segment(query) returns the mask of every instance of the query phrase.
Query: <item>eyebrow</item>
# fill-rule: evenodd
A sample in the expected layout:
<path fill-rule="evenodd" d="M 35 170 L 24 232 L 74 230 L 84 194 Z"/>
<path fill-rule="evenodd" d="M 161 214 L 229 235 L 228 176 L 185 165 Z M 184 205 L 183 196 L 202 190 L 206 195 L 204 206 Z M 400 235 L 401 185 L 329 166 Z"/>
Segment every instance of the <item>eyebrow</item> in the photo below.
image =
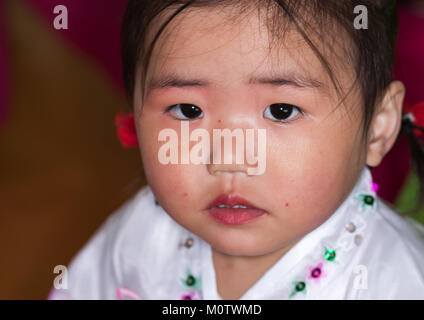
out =
<path fill-rule="evenodd" d="M 263 84 L 264 85 L 269 85 L 273 87 L 277 87 L 290 86 L 300 88 L 312 88 L 325 89 L 326 87 L 321 81 L 295 73 L 286 73 L 279 75 L 274 74 L 267 76 L 256 76 L 248 79 L 246 84 L 251 85 Z M 154 78 L 148 83 L 147 92 L 148 92 L 170 88 L 194 88 L 198 87 L 200 88 L 213 86 L 210 81 L 203 79 L 191 79 L 182 77 L 175 74 L 168 74 L 158 78 Z"/>

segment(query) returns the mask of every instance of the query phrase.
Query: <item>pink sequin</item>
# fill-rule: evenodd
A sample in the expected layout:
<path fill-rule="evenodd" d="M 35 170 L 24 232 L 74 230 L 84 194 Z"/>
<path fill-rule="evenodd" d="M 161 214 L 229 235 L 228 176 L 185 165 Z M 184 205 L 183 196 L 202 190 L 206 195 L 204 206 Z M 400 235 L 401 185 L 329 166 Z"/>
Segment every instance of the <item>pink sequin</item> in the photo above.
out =
<path fill-rule="evenodd" d="M 319 282 L 320 279 L 326 276 L 326 274 L 322 268 L 323 264 L 322 261 L 315 266 L 310 266 L 309 269 L 309 274 L 308 279 L 312 279 L 316 282 Z"/>
<path fill-rule="evenodd" d="M 378 189 L 378 184 L 374 182 L 373 181 L 372 187 L 375 193 L 377 193 Z"/>
<path fill-rule="evenodd" d="M 183 300 L 201 300 L 201 298 L 196 291 L 190 291 L 181 295 L 180 299 Z"/>

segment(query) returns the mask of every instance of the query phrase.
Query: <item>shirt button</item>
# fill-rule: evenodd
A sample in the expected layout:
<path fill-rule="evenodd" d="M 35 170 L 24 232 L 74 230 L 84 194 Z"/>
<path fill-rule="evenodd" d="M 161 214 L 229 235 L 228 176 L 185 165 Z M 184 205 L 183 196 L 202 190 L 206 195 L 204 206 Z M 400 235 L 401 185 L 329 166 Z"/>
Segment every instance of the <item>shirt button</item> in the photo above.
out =
<path fill-rule="evenodd" d="M 361 244 L 362 240 L 363 239 L 361 235 L 356 235 L 354 238 L 354 240 L 355 244 L 359 246 Z"/>
<path fill-rule="evenodd" d="M 352 222 L 349 223 L 345 226 L 347 227 L 345 227 L 348 232 L 353 233 L 356 229 L 355 223 L 354 225 Z"/>
<path fill-rule="evenodd" d="M 188 248 L 192 247 L 194 242 L 193 238 L 189 237 L 185 242 L 184 245 L 187 249 Z"/>

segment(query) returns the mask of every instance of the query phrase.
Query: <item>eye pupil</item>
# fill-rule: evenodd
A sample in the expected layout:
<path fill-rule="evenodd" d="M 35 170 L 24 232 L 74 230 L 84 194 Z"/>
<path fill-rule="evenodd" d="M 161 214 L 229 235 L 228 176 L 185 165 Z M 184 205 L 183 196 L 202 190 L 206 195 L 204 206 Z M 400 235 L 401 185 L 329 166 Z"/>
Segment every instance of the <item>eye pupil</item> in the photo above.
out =
<path fill-rule="evenodd" d="M 181 111 L 184 116 L 188 118 L 194 118 L 198 117 L 201 113 L 202 112 L 201 109 L 191 104 L 179 104 L 180 106 Z"/>
<path fill-rule="evenodd" d="M 278 119 L 283 120 L 289 118 L 292 112 L 294 107 L 292 105 L 280 103 L 278 104 L 274 104 L 270 106 L 270 111 L 273 116 Z"/>

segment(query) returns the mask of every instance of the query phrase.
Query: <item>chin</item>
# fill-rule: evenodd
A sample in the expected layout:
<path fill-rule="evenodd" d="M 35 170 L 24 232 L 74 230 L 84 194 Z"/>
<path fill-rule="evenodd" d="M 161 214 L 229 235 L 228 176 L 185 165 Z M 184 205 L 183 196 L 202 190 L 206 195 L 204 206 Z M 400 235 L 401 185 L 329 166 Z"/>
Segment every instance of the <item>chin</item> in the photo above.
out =
<path fill-rule="evenodd" d="M 238 241 L 226 241 L 222 238 L 218 241 L 208 241 L 215 250 L 220 252 L 224 254 L 235 256 L 260 256 L 272 251 L 271 249 L 258 245 L 260 242 L 256 241 L 253 243 L 250 241 L 243 241 L 239 238 Z"/>
<path fill-rule="evenodd" d="M 242 246 L 237 246 L 239 247 L 233 246 L 229 247 L 231 246 L 220 247 L 212 246 L 215 250 L 220 252 L 221 253 L 232 256 L 260 256 L 264 254 L 264 252 L 250 248 L 246 248 Z"/>

